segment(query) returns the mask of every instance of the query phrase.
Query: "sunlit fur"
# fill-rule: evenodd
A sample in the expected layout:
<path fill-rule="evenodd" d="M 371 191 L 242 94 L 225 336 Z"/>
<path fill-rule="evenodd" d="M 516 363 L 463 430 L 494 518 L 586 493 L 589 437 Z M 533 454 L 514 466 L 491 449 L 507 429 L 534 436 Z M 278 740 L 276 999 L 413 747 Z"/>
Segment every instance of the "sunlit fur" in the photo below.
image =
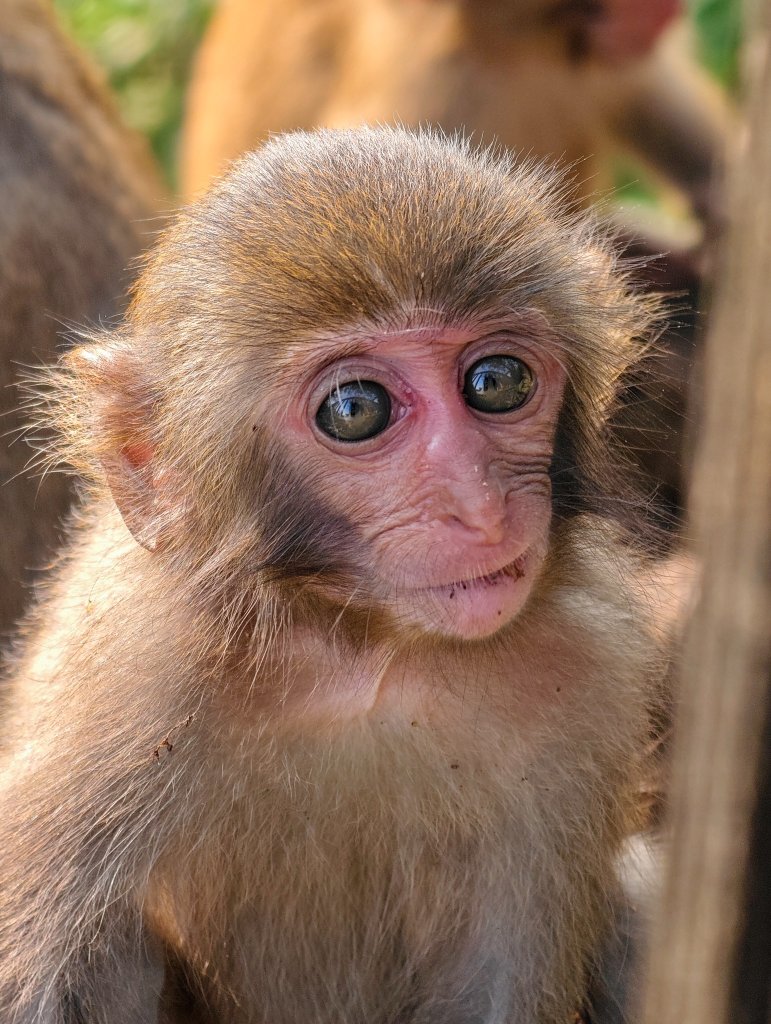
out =
<path fill-rule="evenodd" d="M 160 1020 L 195 1020 L 195 1000 L 217 1022 L 353 1024 L 558 1024 L 579 1006 L 615 892 L 612 862 L 626 828 L 658 651 L 630 583 L 637 559 L 615 523 L 620 507 L 597 505 L 607 459 L 602 429 L 617 377 L 637 354 L 652 311 L 629 291 L 592 227 L 560 212 L 548 173 L 532 168 L 520 171 L 439 137 L 366 129 L 281 139 L 245 162 L 171 232 L 147 270 L 125 327 L 92 351 L 73 354 L 49 385 L 67 457 L 90 477 L 91 500 L 17 662 L 6 731 L 0 823 L 0 1011 L 3 1019 L 68 1024 L 71 1018 L 114 1024 Z M 309 337 L 426 316 L 452 323 L 526 309 L 546 319 L 568 363 L 566 406 L 577 505 L 558 516 L 545 565 L 522 613 L 487 642 L 467 643 L 400 631 L 387 610 L 362 602 L 358 581 L 367 558 L 354 515 L 285 456 L 262 391 Z"/>

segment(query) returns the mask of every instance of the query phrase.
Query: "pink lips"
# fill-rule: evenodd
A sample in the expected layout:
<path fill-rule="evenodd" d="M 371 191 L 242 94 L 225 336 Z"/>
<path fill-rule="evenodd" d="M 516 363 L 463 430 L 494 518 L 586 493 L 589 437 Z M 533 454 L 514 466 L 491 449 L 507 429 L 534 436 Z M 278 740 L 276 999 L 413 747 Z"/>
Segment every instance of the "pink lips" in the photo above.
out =
<path fill-rule="evenodd" d="M 404 609 L 419 622 L 438 632 L 467 640 L 480 639 L 492 635 L 516 616 L 527 599 L 536 567 L 533 563 L 533 551 L 529 549 L 503 566 L 483 574 L 463 576 L 442 584 L 414 589 L 403 596 L 409 602 Z"/>
<path fill-rule="evenodd" d="M 508 579 L 519 579 L 524 576 L 525 564 L 528 553 L 524 553 L 503 567 L 484 575 L 456 580 L 450 582 L 421 589 L 433 591 L 449 590 L 449 597 L 453 598 L 458 590 L 463 591 L 483 589 L 496 586 Z"/>

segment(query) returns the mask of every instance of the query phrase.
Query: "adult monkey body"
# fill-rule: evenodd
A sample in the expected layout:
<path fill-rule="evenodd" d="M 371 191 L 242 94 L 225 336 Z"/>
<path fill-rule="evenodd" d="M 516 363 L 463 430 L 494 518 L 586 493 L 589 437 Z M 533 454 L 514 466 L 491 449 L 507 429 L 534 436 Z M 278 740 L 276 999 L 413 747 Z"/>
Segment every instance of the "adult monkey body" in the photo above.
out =
<path fill-rule="evenodd" d="M 657 657 L 651 632 L 630 588 L 635 557 L 607 488 L 609 458 L 603 427 L 618 376 L 637 354 L 652 311 L 615 270 L 613 256 L 588 223 L 564 214 L 546 172 L 511 167 L 434 136 L 364 129 L 284 137 L 246 160 L 166 235 L 141 281 L 124 327 L 67 356 L 51 383 L 66 458 L 93 481 L 93 498 L 13 676 L 0 809 L 0 1011 L 4 1019 L 136 1024 L 141 1021 L 316 1022 L 557 1023 L 578 1007 L 607 922 L 615 855 L 625 831 Z"/>
<path fill-rule="evenodd" d="M 265 140 L 270 132 L 388 122 L 440 125 L 445 131 L 461 130 L 489 142 L 495 140 L 519 153 L 577 163 L 574 188 L 585 203 L 613 186 L 613 160 L 621 150 L 632 151 L 688 196 L 699 213 L 707 211 L 715 161 L 720 163 L 727 122 L 725 105 L 717 89 L 686 53 L 661 43 L 661 35 L 681 7 L 677 0 L 464 0 L 265 0 L 232 0 L 219 6 L 203 43 L 191 87 L 182 166 L 184 190 L 190 195 L 206 186 L 233 159 Z"/>
<path fill-rule="evenodd" d="M 72 496 L 65 477 L 31 478 L 22 473 L 31 451 L 14 434 L 26 420 L 17 411 L 20 393 L 12 386 L 25 367 L 54 359 L 63 325 L 89 323 L 119 311 L 128 280 L 127 268 L 152 233 L 147 221 L 163 194 L 144 145 L 120 124 L 117 112 L 91 67 L 65 37 L 47 3 L 37 0 L 3 0 L 0 22 L 0 373 L 0 533 L 2 540 L 2 568 L 0 572 L 0 638 L 7 633 L 26 605 L 31 569 L 39 569 L 53 553 L 60 539 L 57 531 Z"/>

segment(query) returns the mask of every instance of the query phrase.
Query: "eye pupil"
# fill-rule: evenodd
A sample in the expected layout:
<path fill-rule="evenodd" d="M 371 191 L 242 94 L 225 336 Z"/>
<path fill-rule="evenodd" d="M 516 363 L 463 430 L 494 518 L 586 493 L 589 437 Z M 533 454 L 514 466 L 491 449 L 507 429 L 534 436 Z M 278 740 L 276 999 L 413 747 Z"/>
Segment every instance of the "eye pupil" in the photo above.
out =
<path fill-rule="evenodd" d="M 494 375 L 489 372 L 475 374 L 473 380 L 473 386 L 475 391 L 481 391 L 486 392 L 491 389 L 496 391 L 500 386 L 498 381 Z"/>
<path fill-rule="evenodd" d="M 525 404 L 531 393 L 535 384 L 534 374 L 526 364 L 515 357 L 506 355 L 495 355 L 482 358 L 470 367 L 464 378 L 463 396 L 470 407 L 478 411 L 490 413 L 502 413 L 514 410 Z"/>
<path fill-rule="evenodd" d="M 355 380 L 336 385 L 316 412 L 316 425 L 330 437 L 343 442 L 356 442 L 366 440 L 382 432 L 389 425 L 391 414 L 391 400 L 385 388 L 373 381 Z"/>

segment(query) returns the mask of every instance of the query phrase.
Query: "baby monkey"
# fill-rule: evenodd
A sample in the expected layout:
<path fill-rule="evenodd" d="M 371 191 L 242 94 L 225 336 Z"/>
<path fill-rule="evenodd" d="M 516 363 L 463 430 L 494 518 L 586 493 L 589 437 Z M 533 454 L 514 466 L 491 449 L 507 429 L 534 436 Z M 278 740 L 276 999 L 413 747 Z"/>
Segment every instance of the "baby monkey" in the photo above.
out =
<path fill-rule="evenodd" d="M 165 234 L 141 277 L 124 325 L 68 353 L 40 392 L 59 431 L 51 452 L 89 479 L 90 497 L 12 668 L 5 721 L 0 808 L 0 1015 L 3 1021 L 90 1024 L 564 1024 L 584 1000 L 615 894 L 614 860 L 626 833 L 659 653 L 633 584 L 641 558 L 615 491 L 606 423 L 620 377 L 640 353 L 657 311 L 632 291 L 587 215 L 565 212 L 556 176 L 429 133 L 365 128 L 281 136 L 243 160 Z"/>

